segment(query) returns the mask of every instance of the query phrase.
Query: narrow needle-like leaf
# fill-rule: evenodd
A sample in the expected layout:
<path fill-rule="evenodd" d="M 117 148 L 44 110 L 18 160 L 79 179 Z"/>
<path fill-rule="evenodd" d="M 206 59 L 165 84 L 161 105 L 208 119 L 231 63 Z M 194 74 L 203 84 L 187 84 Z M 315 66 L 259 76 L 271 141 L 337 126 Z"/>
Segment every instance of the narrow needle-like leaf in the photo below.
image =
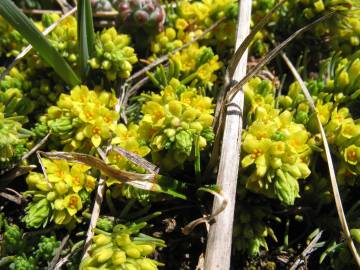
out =
<path fill-rule="evenodd" d="M 94 50 L 94 35 L 95 37 L 94 31 L 92 11 L 90 0 L 79 0 L 78 9 L 78 32 L 79 54 L 79 66 L 81 78 L 84 82 L 89 71 L 89 64 L 88 62 L 91 57 Z"/>

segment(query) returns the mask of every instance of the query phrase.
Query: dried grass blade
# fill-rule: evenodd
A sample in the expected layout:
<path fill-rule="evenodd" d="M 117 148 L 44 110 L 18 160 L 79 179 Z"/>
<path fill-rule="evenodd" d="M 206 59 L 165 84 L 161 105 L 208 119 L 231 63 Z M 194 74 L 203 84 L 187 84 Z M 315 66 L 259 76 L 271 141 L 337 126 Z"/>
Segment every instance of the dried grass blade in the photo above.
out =
<path fill-rule="evenodd" d="M 215 217 L 221 213 L 226 207 L 228 203 L 226 199 L 223 195 L 221 191 L 218 192 L 212 189 L 206 188 L 200 188 L 199 191 L 204 191 L 209 193 L 213 195 L 220 201 L 220 205 L 216 210 L 212 212 L 212 214 L 206 216 L 195 220 L 186 225 L 183 229 L 182 227 L 182 232 L 185 236 L 186 235 L 190 234 L 194 229 L 194 228 L 203 223 L 208 223 L 215 219 Z"/>
<path fill-rule="evenodd" d="M 346 219 L 341 200 L 339 189 L 337 183 L 335 170 L 332 159 L 330 149 L 323 126 L 321 123 L 318 113 L 315 106 L 314 101 L 309 92 L 304 82 L 299 74 L 296 69 L 286 55 L 282 53 L 282 57 L 286 63 L 299 84 L 307 100 L 317 119 L 318 124 L 322 138 L 325 152 L 327 160 L 332 189 L 333 191 L 337 211 L 341 227 L 345 235 L 346 241 L 356 263 L 360 268 L 360 257 L 352 240 L 348 225 Z"/>
<path fill-rule="evenodd" d="M 237 66 L 241 58 L 250 44 L 253 40 L 256 34 L 268 23 L 272 16 L 287 0 L 281 0 L 278 4 L 271 9 L 253 28 L 253 29 L 245 39 L 240 46 L 236 51 L 230 61 L 228 68 L 227 67 L 229 78 L 232 78 L 236 69 Z"/>
<path fill-rule="evenodd" d="M 5 192 L 0 192 L 0 197 L 4 198 L 18 205 L 21 205 L 22 203 L 22 198 Z"/>
<path fill-rule="evenodd" d="M 83 250 L 83 254 L 82 259 L 83 260 L 89 255 L 88 252 L 89 252 L 94 234 L 94 230 L 96 227 L 97 221 L 100 215 L 101 204 L 102 204 L 105 191 L 105 183 L 106 179 L 104 178 L 100 178 L 98 185 L 98 187 L 96 193 L 95 201 L 92 212 L 91 217 L 90 223 L 88 229 L 86 238 Z"/>
<path fill-rule="evenodd" d="M 55 267 L 60 258 L 62 252 L 70 237 L 70 234 L 67 234 L 62 240 L 59 247 L 57 249 L 55 255 L 49 265 L 48 270 L 53 270 Z"/>
<path fill-rule="evenodd" d="M 305 258 L 312 252 L 316 249 L 316 245 L 320 239 L 322 235 L 323 231 L 320 231 L 309 244 L 303 251 L 300 256 L 299 256 L 291 267 L 290 270 L 296 270 L 300 264 L 303 258 Z"/>
<path fill-rule="evenodd" d="M 40 140 L 40 142 L 39 142 L 28 152 L 21 158 L 22 161 L 27 159 L 28 158 L 33 154 L 40 149 L 41 146 L 45 144 L 45 143 L 48 139 L 50 135 L 50 133 L 48 133 L 45 137 Z"/>
<path fill-rule="evenodd" d="M 138 155 L 128 151 L 125 149 L 118 146 L 113 146 L 112 145 L 111 150 L 116 152 L 123 156 L 137 165 L 142 167 L 148 171 L 149 173 L 158 174 L 159 170 L 159 169 L 157 166 Z"/>
<path fill-rule="evenodd" d="M 37 151 L 42 155 L 48 158 L 53 159 L 61 159 L 69 161 L 67 162 L 72 162 L 79 163 L 90 166 L 99 170 L 108 176 L 119 180 L 127 183 L 131 185 L 134 183 L 138 186 L 138 182 L 151 182 L 155 181 L 155 174 L 143 174 L 125 171 L 117 169 L 107 164 L 103 161 L 98 158 L 86 154 L 70 152 L 45 152 Z"/>
<path fill-rule="evenodd" d="M 61 8 L 63 13 L 67 13 L 71 8 L 71 5 L 65 0 L 56 0 L 56 1 L 59 5 Z"/>
<path fill-rule="evenodd" d="M 234 85 L 229 91 L 227 95 L 227 100 L 231 100 L 237 92 L 241 90 L 244 84 L 258 72 L 268 63 L 275 57 L 293 40 L 300 35 L 309 30 L 315 25 L 323 21 L 328 19 L 336 13 L 340 12 L 335 10 L 327 13 L 316 20 L 305 26 L 301 28 L 295 32 L 284 41 L 277 46 L 270 52 L 265 56 L 264 56 L 258 64 L 248 72 L 246 76 L 239 82 Z"/>
<path fill-rule="evenodd" d="M 4 174 L 2 176 L 1 174 L 0 188 L 3 188 L 7 186 L 11 181 L 20 176 L 26 174 L 36 168 L 36 166 L 32 165 L 28 165 L 30 166 L 17 166 L 12 169 Z"/>

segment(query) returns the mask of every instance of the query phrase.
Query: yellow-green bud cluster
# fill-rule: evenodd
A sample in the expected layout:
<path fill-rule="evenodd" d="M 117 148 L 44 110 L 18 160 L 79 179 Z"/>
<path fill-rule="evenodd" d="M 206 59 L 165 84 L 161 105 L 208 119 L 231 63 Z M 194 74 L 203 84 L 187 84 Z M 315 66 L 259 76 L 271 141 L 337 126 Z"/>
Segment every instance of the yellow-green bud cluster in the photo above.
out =
<path fill-rule="evenodd" d="M 254 116 L 255 110 L 256 112 L 257 107 L 267 105 L 265 104 L 275 106 L 275 98 L 274 100 L 275 92 L 275 86 L 271 81 L 267 80 L 263 80 L 258 77 L 256 77 L 249 80 L 249 82 L 245 84 L 243 89 L 245 97 L 245 111 L 249 119 Z"/>
<path fill-rule="evenodd" d="M 59 137 L 61 144 L 65 145 L 65 149 L 76 150 L 88 150 L 94 147 L 100 146 L 103 141 L 109 139 L 116 126 L 116 122 L 119 116 L 114 109 L 117 100 L 114 94 L 97 89 L 95 90 L 90 90 L 85 86 L 78 86 L 71 90 L 70 94 L 61 94 L 56 106 L 49 107 L 46 115 L 42 117 L 41 122 L 47 124 L 52 132 Z"/>
<path fill-rule="evenodd" d="M 173 50 L 182 46 L 183 45 L 183 41 L 178 37 L 178 33 L 177 32 L 174 28 L 170 27 L 168 27 L 162 32 L 155 36 L 154 40 L 151 44 L 151 51 L 154 55 L 149 59 L 151 60 L 155 60 L 157 55 L 158 56 L 164 55 L 166 54 L 173 51 Z"/>
<path fill-rule="evenodd" d="M 7 90 L 3 91 L 0 90 L 0 114 L 1 112 L 5 114 L 5 116 L 21 116 L 19 115 L 25 116 L 32 112 L 35 106 L 33 102 L 22 94 L 22 92 L 17 88 L 8 88 Z"/>
<path fill-rule="evenodd" d="M 31 112 L 33 107 L 31 101 L 23 97 L 20 91 L 15 88 L 11 88 L 3 92 L 0 89 L 0 172 L 11 168 L 22 156 L 27 150 L 28 138 L 33 135 L 31 132 L 23 128 L 23 123 L 26 122 L 26 115 Z"/>
<path fill-rule="evenodd" d="M 27 152 L 26 144 L 31 133 L 22 127 L 22 124 L 17 117 L 5 117 L 4 113 L 1 112 L 1 102 L 0 104 L 0 174 L 9 169 L 17 162 L 18 162 L 23 155 Z"/>
<path fill-rule="evenodd" d="M 0 37 L 1 35 L 0 44 L 0 57 L 13 57 L 17 56 L 26 45 L 27 43 L 25 39 L 20 35 L 20 33 L 13 29 L 11 25 L 1 16 L 0 17 Z"/>
<path fill-rule="evenodd" d="M 133 48 L 129 46 L 131 41 L 129 36 L 124 34 L 119 34 L 114 27 L 109 29 L 105 29 L 100 33 L 98 33 L 96 38 L 95 45 L 95 54 L 94 58 L 90 59 L 89 62 L 92 69 L 100 70 L 104 72 L 108 80 L 114 80 L 118 77 L 123 78 L 129 77 L 132 71 L 132 65 L 136 63 L 138 60 Z"/>
<path fill-rule="evenodd" d="M 75 53 L 72 57 L 68 57 L 69 51 L 76 53 L 77 31 L 76 18 L 72 16 L 69 16 L 56 27 L 47 37 L 52 45 L 65 57 L 70 61 L 75 55 Z M 11 57 L 17 56 L 25 47 L 28 43 L 4 18 L 0 16 L 0 56 Z M 61 17 L 57 14 L 53 13 L 43 14 L 41 21 L 34 21 L 35 25 L 41 32 Z M 44 66 L 45 63 L 32 51 L 26 58 L 30 65 L 36 64 L 38 66 Z"/>
<path fill-rule="evenodd" d="M 54 221 L 56 224 L 63 225 L 78 221 L 77 213 L 83 209 L 85 200 L 96 187 L 96 179 L 88 174 L 90 167 L 80 164 L 73 164 L 63 160 L 55 160 L 41 159 L 46 172 L 46 176 L 40 173 L 32 172 L 25 178 L 29 188 L 25 194 L 30 194 L 33 196 L 32 201 L 26 208 L 26 215 L 22 218 L 28 227 L 33 227 L 38 228 L 45 225 L 50 221 Z"/>
<path fill-rule="evenodd" d="M 143 118 L 139 123 L 139 132 L 141 137 L 148 144 L 152 151 L 152 155 L 154 162 L 159 163 L 166 169 L 172 169 L 179 165 L 181 165 L 192 156 L 195 143 L 197 143 L 200 150 L 204 149 L 211 138 L 212 130 L 211 128 L 213 120 L 213 106 L 211 98 L 199 94 L 195 88 L 187 87 L 182 84 L 176 79 L 172 78 L 166 87 L 162 90 L 160 94 L 152 93 L 143 96 L 148 99 L 143 105 L 141 110 L 143 114 Z"/>
<path fill-rule="evenodd" d="M 14 67 L 10 71 L 4 78 L 0 83 L 0 90 L 6 91 L 14 88 L 19 90 L 22 94 L 24 99 L 28 99 L 32 100 L 32 105 L 28 104 L 28 110 L 38 109 L 53 105 L 56 101 L 61 92 L 63 91 L 63 87 L 59 78 L 57 78 L 53 72 L 47 70 L 48 76 L 39 76 L 40 70 L 34 70 L 26 65 L 23 65 L 18 68 Z M 42 69 L 41 72 L 45 72 Z"/>
<path fill-rule="evenodd" d="M 318 38 L 330 37 L 329 45 L 334 49 L 343 51 L 346 54 L 356 50 L 360 43 L 360 13 L 359 9 L 360 5 L 359 1 L 355 0 L 305 0 L 290 0 L 285 6 L 284 11 L 280 12 L 280 18 L 278 22 L 278 27 L 281 32 L 284 28 L 284 25 L 287 25 L 287 30 L 294 31 L 296 30 L 317 18 L 323 15 L 330 10 L 341 10 L 341 13 L 339 13 L 328 20 L 321 22 L 314 27 L 313 34 Z"/>
<path fill-rule="evenodd" d="M 235 253 L 237 254 L 238 252 L 242 255 L 249 255 L 253 256 L 259 254 L 261 250 L 268 250 L 268 245 L 266 239 L 270 237 L 275 241 L 277 240 L 272 229 L 266 222 L 271 216 L 271 209 L 264 204 L 265 203 L 256 199 L 244 198 L 240 196 L 237 201 L 237 207 L 235 217 L 236 222 L 234 226 L 234 233 L 233 231 Z"/>
<path fill-rule="evenodd" d="M 189 82 L 194 83 L 194 80 L 197 80 L 201 82 L 205 85 L 212 86 L 217 79 L 215 72 L 219 70 L 223 66 L 223 62 L 219 61 L 219 56 L 214 54 L 211 47 L 201 46 L 196 42 L 188 47 L 172 55 L 172 60 L 180 66 L 181 76 L 183 82 Z"/>
<path fill-rule="evenodd" d="M 324 119 L 325 129 L 327 137 L 329 143 L 336 146 L 335 148 L 341 158 L 340 159 L 340 164 L 338 172 L 340 183 L 353 185 L 356 178 L 354 177 L 360 173 L 360 142 L 359 138 L 360 132 L 360 124 L 352 118 L 348 108 L 342 108 L 338 109 L 337 107 L 333 106 L 332 110 L 329 109 L 327 113 L 328 117 Z"/>
<path fill-rule="evenodd" d="M 242 149 L 244 156 L 241 161 L 241 167 L 250 169 L 250 175 L 246 181 L 246 187 L 254 192 L 263 194 L 271 198 L 276 198 L 285 204 L 290 205 L 294 204 L 295 199 L 299 196 L 299 185 L 298 180 L 306 178 L 311 173 L 308 167 L 311 151 L 308 141 L 311 135 L 302 124 L 294 123 L 292 114 L 286 110 L 282 112 L 269 106 L 257 106 L 255 113 L 255 118 L 253 122 L 249 124 L 248 130 L 244 132 L 243 139 Z"/>
<path fill-rule="evenodd" d="M 69 16 L 63 20 L 54 30 L 50 32 L 48 38 L 50 42 L 61 55 L 71 64 L 75 67 L 77 60 L 78 51 L 77 34 L 77 19 L 73 16 Z M 54 22 L 57 19 L 53 18 Z"/>
<path fill-rule="evenodd" d="M 26 80 L 27 79 L 26 75 L 22 71 L 15 67 L 9 71 L 9 72 L 0 82 L 0 90 L 5 90 L 11 88 L 25 89 L 30 87 L 31 83 Z M 0 72 L 2 72 L 6 69 L 0 67 Z"/>
<path fill-rule="evenodd" d="M 214 38 L 216 41 L 222 45 L 233 46 L 235 35 L 236 23 L 236 19 L 235 21 L 237 11 L 236 8 L 236 1 L 230 0 L 220 1 L 222 0 L 198 1 L 193 1 L 183 0 L 178 3 L 179 13 L 179 18 L 185 20 L 188 27 L 188 31 L 193 31 L 198 29 L 203 30 L 210 26 L 217 20 L 221 18 L 228 17 L 229 19 L 222 23 L 220 26 L 207 36 L 208 39 Z"/>
<path fill-rule="evenodd" d="M 339 95 L 340 94 L 354 100 L 358 98 L 360 94 L 360 53 L 358 52 L 347 58 L 339 58 L 335 57 L 326 64 L 335 67 L 330 72 L 328 77 L 325 82 L 325 91 Z"/>
<path fill-rule="evenodd" d="M 157 246 L 164 246 L 164 242 L 158 239 L 143 235 L 139 235 L 139 230 L 143 228 L 146 224 L 134 224 L 128 227 L 120 224 L 114 227 L 112 233 L 101 231 L 95 229 L 96 234 L 93 238 L 93 242 L 89 252 L 89 256 L 82 261 L 79 269 L 82 270 L 109 269 L 140 270 L 157 270 L 158 266 L 162 264 L 148 257 L 154 254 Z"/>

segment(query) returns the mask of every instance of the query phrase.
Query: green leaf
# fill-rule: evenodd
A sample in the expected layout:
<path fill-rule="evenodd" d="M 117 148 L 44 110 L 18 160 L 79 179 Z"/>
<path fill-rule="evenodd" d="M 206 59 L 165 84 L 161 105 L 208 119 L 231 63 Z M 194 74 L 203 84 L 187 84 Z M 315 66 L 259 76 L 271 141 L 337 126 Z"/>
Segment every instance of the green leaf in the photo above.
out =
<path fill-rule="evenodd" d="M 89 71 L 89 64 L 88 62 L 91 57 L 94 50 L 94 28 L 93 23 L 92 10 L 90 0 L 79 0 L 78 7 L 78 31 L 79 53 L 79 64 L 80 74 L 83 81 L 85 80 L 87 75 Z"/>
<path fill-rule="evenodd" d="M 33 47 L 44 60 L 48 64 L 52 67 L 55 71 L 65 82 L 71 86 L 74 86 L 80 84 L 80 80 L 73 70 L 60 54 L 56 50 L 48 41 L 40 31 L 36 27 L 30 19 L 21 12 L 11 0 L 0 0 L 0 15 L 2 16 L 19 32 Z"/>

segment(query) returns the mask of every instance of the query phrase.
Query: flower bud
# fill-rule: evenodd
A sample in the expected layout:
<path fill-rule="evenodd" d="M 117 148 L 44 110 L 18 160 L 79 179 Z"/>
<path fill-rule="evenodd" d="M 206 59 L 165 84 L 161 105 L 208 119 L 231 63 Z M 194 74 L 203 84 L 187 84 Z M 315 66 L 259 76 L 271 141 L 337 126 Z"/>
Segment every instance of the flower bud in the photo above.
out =
<path fill-rule="evenodd" d="M 143 245 L 139 245 L 137 246 L 141 251 L 141 255 L 146 256 L 148 256 L 152 254 L 155 250 L 154 246 L 147 244 L 148 245 L 144 244 Z"/>
<path fill-rule="evenodd" d="M 115 265 L 121 265 L 125 263 L 126 261 L 126 255 L 124 251 L 119 250 L 115 250 L 113 255 L 112 256 L 112 263 Z"/>
<path fill-rule="evenodd" d="M 176 31 L 172 28 L 166 28 L 165 30 L 165 34 L 168 38 L 170 40 L 174 40 L 176 37 Z"/>
<path fill-rule="evenodd" d="M 130 244 L 131 242 L 130 236 L 127 234 L 119 234 L 121 235 L 116 235 L 115 240 L 116 244 L 119 246 L 124 246 Z"/>
<path fill-rule="evenodd" d="M 47 200 L 51 202 L 52 201 L 54 201 L 56 197 L 56 193 L 52 191 L 48 193 L 46 199 L 47 197 Z"/>
<path fill-rule="evenodd" d="M 338 79 L 338 84 L 340 88 L 344 88 L 350 83 L 350 79 L 348 74 L 347 71 L 344 70 L 339 74 Z"/>
<path fill-rule="evenodd" d="M 188 108 L 182 115 L 182 119 L 187 122 L 191 122 L 195 120 L 198 116 L 198 111 L 192 108 Z"/>
<path fill-rule="evenodd" d="M 55 188 L 56 192 L 60 195 L 63 195 L 67 193 L 68 191 L 68 187 L 66 183 L 61 181 L 62 182 L 59 182 L 55 184 Z"/>
<path fill-rule="evenodd" d="M 157 267 L 154 262 L 150 259 L 144 258 L 145 259 L 141 259 L 137 260 L 138 265 L 140 266 L 140 270 L 156 270 L 157 268 Z"/>
<path fill-rule="evenodd" d="M 360 244 L 360 229 L 352 229 L 350 230 L 351 236 L 358 244 Z"/>
<path fill-rule="evenodd" d="M 181 115 L 182 111 L 182 106 L 181 102 L 174 100 L 173 100 L 168 103 L 170 113 L 178 117 Z"/>
<path fill-rule="evenodd" d="M 141 255 L 140 251 L 139 250 L 136 245 L 132 244 L 130 244 L 123 247 L 123 248 L 126 253 L 126 255 L 130 257 L 135 259 L 140 257 Z"/>
<path fill-rule="evenodd" d="M 103 263 L 110 259 L 112 256 L 114 252 L 113 252 L 112 248 L 108 248 L 104 249 L 98 252 L 95 256 L 96 259 L 98 263 Z"/>
<path fill-rule="evenodd" d="M 98 246 L 102 246 L 107 244 L 111 242 L 111 238 L 105 235 L 101 234 L 95 236 L 94 235 L 93 240 L 97 247 Z"/>
<path fill-rule="evenodd" d="M 203 136 L 199 136 L 199 142 L 198 140 L 199 147 L 200 149 L 204 149 L 207 145 L 207 141 Z"/>
<path fill-rule="evenodd" d="M 129 263 L 126 263 L 124 267 L 124 270 L 141 270 L 133 264 Z"/>

